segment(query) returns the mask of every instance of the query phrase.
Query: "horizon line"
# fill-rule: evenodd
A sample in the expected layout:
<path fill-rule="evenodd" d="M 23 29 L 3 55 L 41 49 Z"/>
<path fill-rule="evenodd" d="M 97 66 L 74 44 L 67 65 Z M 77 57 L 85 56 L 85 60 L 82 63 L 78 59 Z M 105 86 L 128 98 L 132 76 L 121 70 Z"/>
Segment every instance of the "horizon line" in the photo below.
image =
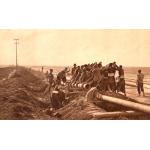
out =
<path fill-rule="evenodd" d="M 46 67 L 51 67 L 49 66 L 58 67 L 72 67 L 73 65 L 74 64 L 70 65 L 19 65 L 17 66 L 24 67 L 38 67 L 40 66 L 43 67 L 41 66 Z M 123 64 L 123 67 L 139 67 L 140 68 L 141 67 L 146 68 L 150 67 L 150 66 L 124 66 Z M 4 64 L 0 65 L 1 66 L 16 66 L 13 64 L 11 64 L 7 65 L 9 64 L 5 65 L 7 64 L 3 65 Z M 79 64 L 79 66 L 80 66 L 80 65 Z"/>

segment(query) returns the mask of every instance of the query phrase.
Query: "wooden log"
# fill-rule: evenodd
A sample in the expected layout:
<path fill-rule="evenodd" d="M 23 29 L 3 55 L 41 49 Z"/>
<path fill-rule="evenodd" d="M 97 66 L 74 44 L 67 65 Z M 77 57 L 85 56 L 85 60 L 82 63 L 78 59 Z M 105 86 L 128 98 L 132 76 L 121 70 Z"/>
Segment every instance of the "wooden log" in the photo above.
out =
<path fill-rule="evenodd" d="M 115 112 L 103 112 L 93 113 L 92 116 L 97 119 L 108 118 L 121 117 L 119 116 L 126 117 L 137 116 L 142 115 L 146 115 L 144 113 L 133 111 L 119 111 Z"/>

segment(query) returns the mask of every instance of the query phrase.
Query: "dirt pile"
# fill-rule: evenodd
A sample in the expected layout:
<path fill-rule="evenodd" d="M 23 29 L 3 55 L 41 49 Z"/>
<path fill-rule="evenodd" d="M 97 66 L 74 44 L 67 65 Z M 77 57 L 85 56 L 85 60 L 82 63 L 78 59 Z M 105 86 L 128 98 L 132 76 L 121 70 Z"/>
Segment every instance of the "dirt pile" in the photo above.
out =
<path fill-rule="evenodd" d="M 97 103 L 86 102 L 85 99 L 86 91 L 78 90 L 69 91 L 65 86 L 64 89 L 69 100 L 64 106 L 64 107 L 54 112 L 50 107 L 48 84 L 44 80 L 44 76 L 42 72 L 39 72 L 25 68 L 21 67 L 18 68 L 17 73 L 12 66 L 8 68 L 0 68 L 0 119 L 17 119 L 15 120 L 22 119 L 44 119 L 48 120 L 51 119 L 74 120 L 85 120 L 94 119 L 92 113 L 103 112 L 109 112 L 127 110 L 129 109 L 123 107 L 108 103 L 102 101 Z M 101 94 L 113 97 L 117 97 L 123 99 L 134 101 L 134 100 L 128 98 L 120 94 L 113 93 L 107 92 L 109 93 L 101 93 Z M 121 117 L 117 118 L 106 118 L 109 119 L 137 119 L 135 118 L 126 118 Z M 144 118 L 137 118 L 140 119 L 146 119 Z"/>
<path fill-rule="evenodd" d="M 14 69 L 14 67 L 3 67 L 5 68 L 0 68 L 0 80 L 2 80 L 6 78 L 6 76 L 8 76 Z"/>
<path fill-rule="evenodd" d="M 60 116 L 60 119 L 71 120 L 86 120 L 93 119 L 92 112 L 92 111 L 105 112 L 105 110 L 101 108 L 100 108 L 93 104 L 89 102 L 87 102 L 85 101 L 85 97 L 79 96 L 77 97 L 68 104 L 62 108 L 57 111 L 57 112 Z"/>
<path fill-rule="evenodd" d="M 103 101 L 94 102 L 94 103 L 89 102 L 85 101 L 85 94 L 87 93 L 82 93 L 82 97 L 80 93 L 80 95 L 76 95 L 76 98 L 72 99 L 69 104 L 58 110 L 57 111 L 56 113 L 60 114 L 59 115 L 58 119 L 73 120 L 87 120 L 96 119 L 95 117 L 94 119 L 93 113 L 113 112 L 120 111 L 127 111 L 130 109 L 119 105 L 118 105 Z M 117 98 L 120 98 L 125 100 L 134 101 L 134 100 L 117 93 L 108 92 L 106 93 L 101 92 L 101 94 Z M 135 119 L 138 117 L 129 117 L 120 116 L 116 117 L 107 117 L 102 119 L 115 120 L 121 119 L 119 120 L 130 119 Z M 144 119 L 143 116 L 140 116 L 140 119 Z"/>
<path fill-rule="evenodd" d="M 43 75 L 39 72 L 38 72 L 21 67 L 19 67 L 17 72 L 14 71 L 15 68 L 10 68 L 9 71 L 5 67 L 4 69 L 0 71 L 1 76 L 0 85 L 0 119 L 70 119 L 92 119 L 91 115 L 88 113 L 91 109 L 91 107 L 95 107 L 92 109 L 98 109 L 99 111 L 103 111 L 103 110 L 84 101 L 84 95 L 85 93 L 74 94 L 68 95 L 70 99 L 70 102 L 62 108 L 57 111 L 51 112 L 51 110 L 49 100 L 49 94 L 45 94 L 49 92 L 45 92 L 49 86 L 42 80 L 44 79 Z"/>
<path fill-rule="evenodd" d="M 43 111 L 49 107 L 48 99 L 46 95 L 44 95 L 44 91 L 47 87 L 47 85 L 40 79 L 36 76 L 34 75 L 33 71 L 31 71 L 25 68 L 19 68 L 17 72 L 17 75 L 9 76 L 11 72 L 12 72 L 14 68 L 5 68 L 0 70 L 0 78 L 1 76 L 0 85 L 0 119 L 50 119 L 50 116 L 45 113 L 47 112 Z"/>

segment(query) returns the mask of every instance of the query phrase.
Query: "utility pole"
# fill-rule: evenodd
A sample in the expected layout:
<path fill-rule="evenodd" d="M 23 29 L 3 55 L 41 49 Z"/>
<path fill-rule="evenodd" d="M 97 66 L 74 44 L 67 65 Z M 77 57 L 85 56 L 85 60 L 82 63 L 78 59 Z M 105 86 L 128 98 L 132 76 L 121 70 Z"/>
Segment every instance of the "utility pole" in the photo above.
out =
<path fill-rule="evenodd" d="M 16 50 L 16 70 L 17 72 L 18 62 L 18 49 L 19 39 L 13 39 L 15 40 Z"/>

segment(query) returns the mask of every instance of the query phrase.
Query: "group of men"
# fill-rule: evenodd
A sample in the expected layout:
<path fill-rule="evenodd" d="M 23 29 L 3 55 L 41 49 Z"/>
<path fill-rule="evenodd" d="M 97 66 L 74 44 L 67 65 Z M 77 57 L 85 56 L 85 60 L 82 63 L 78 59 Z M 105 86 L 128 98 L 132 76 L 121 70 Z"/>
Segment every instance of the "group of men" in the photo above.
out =
<path fill-rule="evenodd" d="M 86 83 L 90 85 L 92 87 L 96 87 L 98 84 L 102 91 L 122 92 L 126 95 L 125 87 L 124 70 L 122 66 L 117 66 L 116 62 L 110 63 L 108 65 L 104 66 L 103 67 L 102 62 L 98 63 L 96 63 L 81 65 L 83 66 L 77 66 L 75 63 L 74 65 L 71 72 L 72 76 L 71 83 L 74 84 L 82 83 L 82 84 Z M 118 72 L 118 76 L 116 79 L 116 72 Z"/>
<path fill-rule="evenodd" d="M 84 84 L 84 83 L 88 84 L 92 87 L 96 87 L 95 89 L 100 91 L 107 92 L 105 91 L 118 92 L 122 92 L 126 97 L 125 83 L 124 70 L 121 64 L 119 67 L 116 63 L 117 62 L 109 63 L 108 65 L 104 66 L 103 67 L 102 62 L 99 63 L 95 63 L 82 65 L 83 66 L 76 66 L 78 65 L 74 64 L 71 71 L 71 80 L 70 83 L 73 84 L 80 84 L 80 83 Z M 62 84 L 65 84 L 67 81 L 66 76 L 67 78 L 67 73 L 69 73 L 70 71 L 70 69 L 66 68 L 65 69 L 61 71 L 58 73 L 56 78 L 54 78 L 53 69 L 50 69 L 49 73 L 47 70 L 46 75 L 48 83 L 49 81 L 50 92 L 52 88 L 53 89 L 51 93 L 51 100 L 53 107 L 57 109 L 61 107 L 62 107 L 62 103 L 65 99 L 65 93 L 58 87 Z M 143 80 L 144 78 L 143 72 L 142 74 L 141 70 L 138 70 L 137 81 L 137 88 L 139 97 L 142 91 L 144 96 Z M 88 95 L 92 89 L 87 93 Z M 118 74 L 117 76 L 115 75 Z"/>
<path fill-rule="evenodd" d="M 102 98 L 100 97 L 99 96 L 101 96 L 103 95 L 100 94 L 98 95 L 97 92 L 98 94 L 99 92 L 101 89 L 100 85 L 95 86 L 97 87 L 93 87 L 87 92 L 86 97 L 86 101 L 92 101 L 93 102 L 97 100 L 97 97 L 98 98 Z M 136 82 L 137 86 L 137 90 L 140 97 L 141 95 L 142 92 L 144 97 L 145 96 L 144 91 L 143 83 L 144 75 L 141 70 L 138 70 L 137 78 Z M 123 82 L 125 83 L 124 80 Z M 122 78 L 121 79 L 122 81 Z"/>
<path fill-rule="evenodd" d="M 66 80 L 66 75 L 69 71 L 70 73 L 70 71 L 67 67 L 58 73 L 56 79 L 54 76 L 53 69 L 50 69 L 48 73 L 48 70 L 45 75 L 46 75 L 46 78 L 49 83 L 50 87 L 55 87 L 57 84 L 57 86 L 63 84 L 61 83 L 66 83 L 67 79 Z"/>

